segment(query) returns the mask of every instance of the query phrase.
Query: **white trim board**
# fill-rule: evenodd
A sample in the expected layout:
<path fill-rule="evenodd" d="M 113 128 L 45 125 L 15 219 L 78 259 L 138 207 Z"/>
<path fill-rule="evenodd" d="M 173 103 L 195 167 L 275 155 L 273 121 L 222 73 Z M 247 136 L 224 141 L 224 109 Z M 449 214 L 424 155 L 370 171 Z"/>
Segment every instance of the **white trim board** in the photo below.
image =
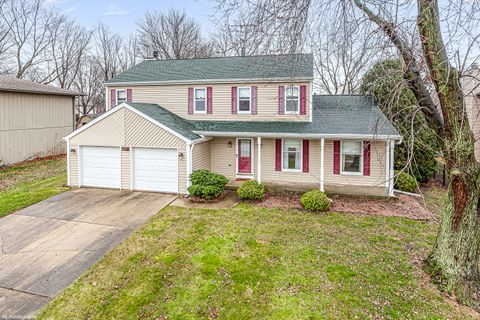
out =
<path fill-rule="evenodd" d="M 98 122 L 102 120 L 121 109 L 125 108 L 137 114 L 158 126 L 162 129 L 179 138 L 187 143 L 191 143 L 192 141 L 166 126 L 154 119 L 132 107 L 127 104 L 129 103 L 123 103 L 118 106 L 108 111 L 99 117 L 93 120 L 79 129 L 71 133 L 62 139 L 66 141 L 70 140 L 71 138 L 75 136 L 94 125 Z"/>
<path fill-rule="evenodd" d="M 371 140 L 402 140 L 401 136 L 359 134 L 360 135 L 352 134 L 312 134 L 290 133 L 270 133 L 248 132 L 227 132 L 205 131 L 192 131 L 199 135 L 213 137 L 234 137 L 247 138 L 253 136 L 267 138 L 289 138 L 306 139 L 304 138 L 319 139 L 323 138 L 330 139 L 334 139 Z"/>

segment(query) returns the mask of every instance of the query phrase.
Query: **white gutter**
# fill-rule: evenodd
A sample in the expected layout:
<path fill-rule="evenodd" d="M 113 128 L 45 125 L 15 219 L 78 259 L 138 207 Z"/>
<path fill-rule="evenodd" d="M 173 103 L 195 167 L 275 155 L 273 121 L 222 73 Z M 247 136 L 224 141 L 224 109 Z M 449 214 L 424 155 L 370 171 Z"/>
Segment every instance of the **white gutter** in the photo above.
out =
<path fill-rule="evenodd" d="M 313 77 L 301 77 L 297 78 L 287 77 L 282 77 L 278 78 L 267 78 L 263 79 L 259 78 L 255 79 L 212 79 L 190 80 L 180 80 L 158 81 L 146 81 L 124 82 L 112 82 L 104 83 L 104 85 L 107 89 L 110 86 L 132 86 L 155 85 L 167 85 L 174 84 L 178 85 L 187 84 L 201 84 L 206 83 L 210 84 L 223 83 L 221 84 L 230 83 L 254 83 L 277 82 L 282 82 L 293 83 L 309 81 L 313 81 Z"/>
<path fill-rule="evenodd" d="M 247 132 L 227 132 L 197 131 L 193 131 L 194 133 L 205 136 L 214 137 L 249 137 L 254 136 L 266 138 L 277 138 L 281 137 L 294 138 L 306 138 L 319 139 L 323 138 L 330 139 L 362 139 L 385 140 L 400 140 L 403 138 L 398 135 L 386 135 L 350 134 L 310 134 L 288 133 L 269 133 Z"/>

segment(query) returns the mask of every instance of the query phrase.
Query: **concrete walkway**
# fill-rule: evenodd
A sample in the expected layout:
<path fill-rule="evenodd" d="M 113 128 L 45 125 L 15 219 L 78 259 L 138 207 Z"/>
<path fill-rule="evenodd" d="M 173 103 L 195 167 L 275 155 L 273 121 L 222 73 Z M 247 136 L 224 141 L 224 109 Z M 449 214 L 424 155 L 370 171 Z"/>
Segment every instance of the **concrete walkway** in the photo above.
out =
<path fill-rule="evenodd" d="M 60 194 L 0 219 L 0 319 L 21 319 L 32 318 L 39 309 L 69 285 L 85 271 L 150 217 L 175 199 L 175 195 L 96 189 L 77 189 Z"/>

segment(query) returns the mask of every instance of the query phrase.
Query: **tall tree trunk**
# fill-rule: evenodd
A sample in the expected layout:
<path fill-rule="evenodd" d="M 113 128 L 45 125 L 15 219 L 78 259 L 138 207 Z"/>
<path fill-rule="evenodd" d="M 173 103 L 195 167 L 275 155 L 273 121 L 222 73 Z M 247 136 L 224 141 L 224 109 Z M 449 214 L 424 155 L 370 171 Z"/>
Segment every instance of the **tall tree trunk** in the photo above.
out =
<path fill-rule="evenodd" d="M 440 226 L 435 245 L 426 262 L 428 272 L 448 291 L 454 294 L 463 303 L 480 311 L 480 279 L 479 264 L 480 242 L 480 212 L 479 207 L 480 185 L 480 167 L 474 157 L 474 135 L 468 121 L 462 89 L 459 80 L 458 71 L 450 65 L 443 41 L 441 32 L 437 0 L 418 0 L 418 25 L 423 54 L 439 101 L 438 107 L 433 101 L 421 77 L 414 51 L 403 38 L 394 24 L 373 13 L 361 0 L 352 0 L 390 39 L 397 48 L 405 63 L 406 68 L 404 76 L 406 83 L 412 91 L 431 128 L 437 133 L 438 141 L 444 155 L 450 183 Z"/>
<path fill-rule="evenodd" d="M 441 34 L 437 0 L 418 0 L 419 6 L 418 23 L 423 52 L 439 99 L 445 126 L 445 134 L 443 146 L 450 182 L 447 199 L 443 213 L 442 220 L 434 248 L 427 260 L 427 265 L 430 272 L 449 291 L 455 294 L 461 302 L 480 311 L 480 291 L 479 264 L 480 242 L 480 214 L 478 207 L 480 192 L 480 167 L 474 157 L 474 135 L 468 122 L 463 93 L 459 80 L 458 71 L 450 65 Z"/>

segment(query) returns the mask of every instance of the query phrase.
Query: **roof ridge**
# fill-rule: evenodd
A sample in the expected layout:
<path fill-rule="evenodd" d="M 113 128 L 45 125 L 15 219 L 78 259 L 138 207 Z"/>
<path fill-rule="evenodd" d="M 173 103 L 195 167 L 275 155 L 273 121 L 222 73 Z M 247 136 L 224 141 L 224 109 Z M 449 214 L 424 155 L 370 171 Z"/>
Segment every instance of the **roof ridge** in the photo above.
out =
<path fill-rule="evenodd" d="M 251 55 L 241 56 L 243 55 L 235 56 L 223 56 L 201 57 L 190 58 L 170 59 L 146 59 L 139 63 L 148 62 L 171 61 L 181 61 L 202 60 L 224 59 L 237 58 L 245 58 L 266 57 L 276 57 L 297 56 L 304 56 L 313 55 L 313 53 L 295 53 L 291 54 L 271 54 L 255 55 Z"/>

